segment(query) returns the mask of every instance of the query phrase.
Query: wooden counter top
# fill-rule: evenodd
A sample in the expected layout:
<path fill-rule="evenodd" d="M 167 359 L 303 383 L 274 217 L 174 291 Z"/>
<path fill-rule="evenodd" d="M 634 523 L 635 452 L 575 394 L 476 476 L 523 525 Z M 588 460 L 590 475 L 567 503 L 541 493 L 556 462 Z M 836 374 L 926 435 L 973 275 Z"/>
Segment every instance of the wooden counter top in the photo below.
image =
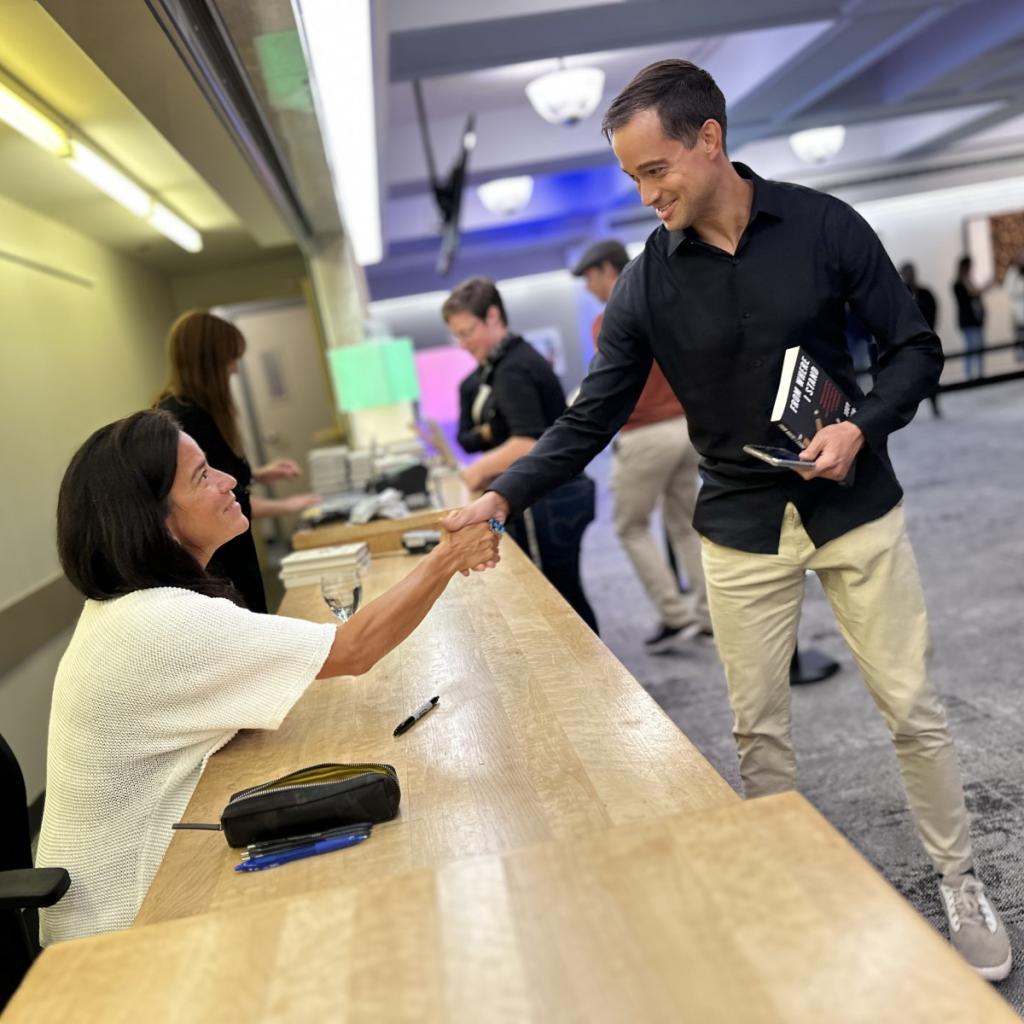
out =
<path fill-rule="evenodd" d="M 239 858 L 217 832 L 177 831 L 136 921 L 145 924 L 296 895 L 346 882 L 363 882 L 555 839 L 570 839 L 616 825 L 682 811 L 700 811 L 739 802 L 737 795 L 516 547 L 506 541 L 498 569 L 455 579 L 415 634 L 363 677 L 314 682 L 277 732 L 243 732 L 211 759 L 183 819 L 215 822 L 232 792 L 321 761 L 383 761 L 396 766 L 403 792 L 399 819 L 376 829 L 373 840 L 349 851 L 344 859 L 317 857 L 277 870 L 241 876 L 231 870 Z M 403 577 L 414 563 L 412 555 L 376 557 L 363 583 L 366 601 Z M 289 591 L 280 613 L 330 622 L 330 615 L 314 587 Z M 440 705 L 405 735 L 394 739 L 392 730 L 410 711 L 437 693 Z"/>
<path fill-rule="evenodd" d="M 392 876 L 382 875 L 327 891 L 58 945 L 44 952 L 3 1018 L 4 1024 L 217 1022 L 240 1019 L 252 1024 L 309 1024 L 321 1021 L 480 1024 L 575 1022 L 582 1024 L 929 1024 L 952 1020 L 981 1024 L 1019 1020 L 1011 1009 L 801 796 L 790 793 L 692 814 L 674 815 Z M 316 859 L 336 862 L 342 880 L 356 852 L 380 842 L 376 835 L 360 847 Z M 299 866 L 294 864 L 268 873 L 285 876 Z"/>

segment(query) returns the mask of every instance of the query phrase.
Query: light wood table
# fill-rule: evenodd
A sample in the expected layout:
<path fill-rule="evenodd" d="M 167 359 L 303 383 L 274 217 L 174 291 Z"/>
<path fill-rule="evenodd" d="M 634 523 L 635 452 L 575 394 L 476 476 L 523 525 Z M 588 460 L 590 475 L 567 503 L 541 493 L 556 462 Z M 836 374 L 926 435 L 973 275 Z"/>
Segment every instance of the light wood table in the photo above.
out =
<path fill-rule="evenodd" d="M 177 831 L 135 923 L 145 924 L 215 910 L 236 909 L 278 897 L 293 896 L 345 882 L 364 882 L 556 839 L 571 839 L 613 826 L 681 811 L 702 811 L 739 801 L 734 792 L 513 543 L 504 543 L 498 569 L 454 579 L 418 630 L 364 677 L 315 682 L 276 732 L 244 732 L 210 759 L 183 820 L 216 822 L 231 793 L 318 762 L 382 761 L 396 765 L 403 792 L 399 819 L 375 829 L 373 840 L 346 852 L 345 858 L 315 857 L 272 871 L 240 875 L 231 870 L 239 857 L 217 832 Z M 368 601 L 404 576 L 415 563 L 413 556 L 375 557 L 363 583 Z M 288 591 L 281 612 L 325 622 L 331 619 L 315 587 Z M 441 704 L 405 735 L 394 739 L 393 728 L 413 709 L 436 694 Z"/>
<path fill-rule="evenodd" d="M 11 1003 L 4 1024 L 160 1022 L 405 1022 L 648 1024 L 927 1024 L 953 1020 L 980 1024 L 1019 1021 L 1007 1004 L 969 969 L 930 926 L 799 796 L 793 793 L 727 806 L 698 815 L 677 815 L 339 888 L 330 891 L 63 944 L 46 950 Z M 322 857 L 348 863 L 354 850 Z"/>

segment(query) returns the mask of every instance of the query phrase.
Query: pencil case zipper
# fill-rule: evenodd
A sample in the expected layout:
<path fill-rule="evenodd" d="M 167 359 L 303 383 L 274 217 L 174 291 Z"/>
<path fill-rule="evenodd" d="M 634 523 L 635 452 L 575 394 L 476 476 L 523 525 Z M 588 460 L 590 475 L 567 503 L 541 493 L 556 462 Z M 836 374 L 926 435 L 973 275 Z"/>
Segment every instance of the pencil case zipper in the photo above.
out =
<path fill-rule="evenodd" d="M 393 766 L 379 763 L 366 763 L 339 765 L 331 763 L 323 763 L 302 769 L 267 783 L 241 791 L 230 798 L 227 806 L 233 806 L 242 801 L 271 792 L 278 793 L 292 790 L 305 789 L 327 785 L 333 785 L 362 775 L 375 773 L 389 776 L 397 782 L 397 774 Z M 324 778 L 308 782 L 300 782 L 282 785 L 289 777 L 306 775 L 312 772 L 334 768 L 343 768 L 344 772 L 340 777 Z"/>

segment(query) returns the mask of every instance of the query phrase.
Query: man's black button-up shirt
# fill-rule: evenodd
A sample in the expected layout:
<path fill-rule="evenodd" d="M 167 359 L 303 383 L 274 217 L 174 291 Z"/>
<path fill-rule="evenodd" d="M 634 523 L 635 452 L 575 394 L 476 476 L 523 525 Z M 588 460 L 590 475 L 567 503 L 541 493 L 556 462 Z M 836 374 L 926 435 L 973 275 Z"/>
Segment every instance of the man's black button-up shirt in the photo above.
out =
<path fill-rule="evenodd" d="M 529 453 L 498 478 L 492 486 L 517 512 L 584 467 L 628 419 L 655 358 L 686 409 L 690 436 L 701 457 L 702 486 L 694 519 L 696 530 L 717 543 L 748 552 L 776 554 L 786 502 L 793 502 L 817 547 L 888 512 L 903 495 L 885 451 L 888 434 L 906 425 L 940 376 L 943 359 L 938 337 L 929 329 L 873 230 L 846 203 L 802 186 L 763 180 L 742 164 L 733 165 L 754 186 L 750 218 L 734 255 L 703 242 L 691 229 L 673 233 L 659 227 L 650 236 L 642 254 L 624 269 L 606 308 L 597 353 L 576 400 Z M 863 431 L 866 444 L 857 457 L 852 487 L 821 479 L 806 481 L 791 469 L 775 469 L 742 453 L 743 444 L 781 444 L 785 437 L 769 420 L 787 347 L 804 346 L 858 407 L 853 420 Z M 877 338 L 880 368 L 873 390 L 865 397 L 858 387 L 844 333 L 847 303 Z"/>

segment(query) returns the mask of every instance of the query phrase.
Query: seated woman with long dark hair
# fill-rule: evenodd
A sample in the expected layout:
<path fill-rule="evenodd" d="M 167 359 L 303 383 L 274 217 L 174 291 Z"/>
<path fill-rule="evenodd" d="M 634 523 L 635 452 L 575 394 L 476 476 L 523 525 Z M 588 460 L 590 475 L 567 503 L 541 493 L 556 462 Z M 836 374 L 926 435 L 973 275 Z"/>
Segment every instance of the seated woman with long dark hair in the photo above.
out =
<path fill-rule="evenodd" d="M 88 598 L 56 676 L 50 720 L 47 794 L 37 864 L 66 866 L 73 883 L 60 903 L 41 914 L 43 944 L 130 926 L 208 758 L 242 728 L 276 729 L 313 679 L 364 673 L 415 629 L 455 573 L 497 563 L 497 536 L 485 526 L 449 536 L 396 585 L 339 626 L 247 611 L 232 583 L 205 570 L 215 550 L 249 526 L 232 491 L 235 479 L 210 467 L 204 453 L 167 412 L 150 409 L 99 429 L 76 452 L 62 481 L 58 504 L 58 551 L 66 576 Z"/>

